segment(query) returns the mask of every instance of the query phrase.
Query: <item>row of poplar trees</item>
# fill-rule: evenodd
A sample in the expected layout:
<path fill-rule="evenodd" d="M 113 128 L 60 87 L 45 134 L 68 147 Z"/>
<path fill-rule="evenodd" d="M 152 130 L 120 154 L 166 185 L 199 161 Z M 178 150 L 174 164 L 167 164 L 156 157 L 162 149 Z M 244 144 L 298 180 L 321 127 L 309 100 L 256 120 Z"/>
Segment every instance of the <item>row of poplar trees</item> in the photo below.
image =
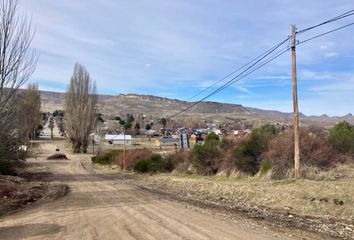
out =
<path fill-rule="evenodd" d="M 41 123 L 40 106 L 41 108 L 40 94 L 38 90 L 38 86 L 34 84 L 29 84 L 26 91 L 19 90 L 29 79 L 33 73 L 37 65 L 38 55 L 31 45 L 35 33 L 32 29 L 30 20 L 24 15 L 19 13 L 17 0 L 0 0 L 0 161 L 4 156 L 2 156 L 15 146 L 11 143 L 16 135 L 18 141 L 24 144 L 38 131 L 38 127 Z M 95 83 L 93 83 L 87 70 L 81 64 L 76 64 L 65 99 L 65 120 L 66 132 L 73 145 L 74 152 L 86 152 L 89 141 L 89 135 L 95 122 L 97 97 Z"/>

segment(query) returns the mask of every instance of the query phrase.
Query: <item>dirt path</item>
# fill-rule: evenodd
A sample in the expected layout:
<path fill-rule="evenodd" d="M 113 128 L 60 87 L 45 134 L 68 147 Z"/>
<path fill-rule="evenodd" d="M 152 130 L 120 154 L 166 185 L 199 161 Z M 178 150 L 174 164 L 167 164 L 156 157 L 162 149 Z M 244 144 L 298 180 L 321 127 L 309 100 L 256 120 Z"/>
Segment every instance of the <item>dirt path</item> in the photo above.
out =
<path fill-rule="evenodd" d="M 56 161 L 44 160 L 48 155 L 53 154 L 57 146 L 64 150 L 64 140 L 52 141 L 48 140 L 41 143 L 41 152 L 36 160 L 55 174 L 56 181 L 67 184 L 71 190 L 68 195 L 58 200 L 31 208 L 18 213 L 0 218 L 0 240 L 33 239 L 125 239 L 229 239 L 249 240 L 256 239 L 310 239 L 297 236 L 290 236 L 284 233 L 278 233 L 253 224 L 247 220 L 230 220 L 210 214 L 204 213 L 203 209 L 194 208 L 182 203 L 174 202 L 140 189 L 124 181 L 119 181 L 114 175 L 106 175 L 94 174 L 84 168 L 89 159 L 89 155 L 71 155 L 66 153 L 70 161 Z"/>

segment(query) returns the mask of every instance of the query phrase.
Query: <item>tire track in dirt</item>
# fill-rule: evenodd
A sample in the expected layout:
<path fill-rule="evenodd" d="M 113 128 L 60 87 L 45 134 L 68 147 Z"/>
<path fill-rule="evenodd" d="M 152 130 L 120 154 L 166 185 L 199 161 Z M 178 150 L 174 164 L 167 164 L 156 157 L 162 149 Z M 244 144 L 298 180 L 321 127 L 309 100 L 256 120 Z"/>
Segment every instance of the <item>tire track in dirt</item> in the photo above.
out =
<path fill-rule="evenodd" d="M 199 239 L 203 240 L 212 239 L 248 239 L 252 240 L 261 239 L 276 239 L 274 234 L 278 235 L 277 239 L 297 239 L 281 233 L 268 231 L 264 232 L 263 226 L 257 227 L 245 224 L 242 220 L 230 221 L 187 208 L 185 203 L 180 203 L 166 199 L 160 195 L 156 195 L 118 178 L 91 173 L 85 167 L 90 155 L 75 155 L 65 152 L 70 160 L 66 161 L 54 161 L 46 160 L 46 157 L 52 154 L 57 146 L 64 150 L 64 142 L 56 140 L 41 143 L 41 154 L 36 162 L 48 168 L 54 175 L 55 181 L 69 185 L 70 190 L 67 196 L 50 203 L 45 203 L 18 213 L 0 218 L 0 239 L 9 239 L 13 240 L 20 239 L 64 239 L 72 240 L 83 239 L 130 239 L 134 240 L 151 239 Z M 17 230 L 16 239 L 9 235 L 9 229 Z M 53 231 L 43 231 L 43 224 L 49 224 L 48 228 Z"/>

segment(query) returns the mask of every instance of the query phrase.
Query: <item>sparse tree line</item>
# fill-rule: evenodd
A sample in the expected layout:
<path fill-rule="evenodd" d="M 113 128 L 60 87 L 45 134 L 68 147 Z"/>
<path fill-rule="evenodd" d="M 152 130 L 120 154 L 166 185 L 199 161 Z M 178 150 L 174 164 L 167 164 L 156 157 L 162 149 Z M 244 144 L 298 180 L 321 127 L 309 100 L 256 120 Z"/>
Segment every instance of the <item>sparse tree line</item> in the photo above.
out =
<path fill-rule="evenodd" d="M 0 174 L 6 171 L 5 163 L 12 159 L 18 159 L 19 145 L 25 145 L 32 139 L 36 138 L 43 129 L 43 127 L 48 121 L 48 126 L 51 131 L 51 137 L 54 137 L 53 131 L 56 124 L 61 132 L 66 133 L 73 147 L 73 152 L 86 152 L 89 141 L 89 135 L 94 127 L 94 122 L 96 115 L 96 107 L 97 99 L 95 82 L 93 83 L 88 72 L 85 67 L 77 63 L 75 66 L 65 98 L 65 116 L 63 111 L 57 111 L 52 115 L 40 112 L 41 104 L 40 95 L 37 84 L 29 84 L 26 90 L 20 89 L 27 83 L 35 69 L 38 56 L 31 46 L 34 35 L 30 20 L 25 16 L 18 13 L 17 0 L 0 0 Z"/>
<path fill-rule="evenodd" d="M 29 79 L 35 68 L 37 60 L 37 54 L 30 46 L 34 35 L 30 22 L 25 16 L 18 13 L 17 0 L 1 0 L 0 3 L 0 174 L 3 169 L 3 162 L 18 157 L 18 147 L 22 144 L 27 144 L 29 140 L 35 138 L 41 130 L 44 119 L 40 111 L 41 102 L 37 84 L 29 84 L 26 90 L 20 90 Z"/>

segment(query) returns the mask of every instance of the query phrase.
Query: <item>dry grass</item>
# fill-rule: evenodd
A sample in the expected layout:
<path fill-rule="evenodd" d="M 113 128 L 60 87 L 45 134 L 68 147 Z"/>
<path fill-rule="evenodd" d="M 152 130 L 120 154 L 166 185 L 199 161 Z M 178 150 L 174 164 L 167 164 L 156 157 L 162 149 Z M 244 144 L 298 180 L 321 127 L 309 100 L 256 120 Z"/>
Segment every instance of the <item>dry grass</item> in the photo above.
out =
<path fill-rule="evenodd" d="M 220 176 L 172 175 L 163 175 L 147 176 L 144 180 L 151 184 L 159 185 L 163 188 L 167 188 L 190 193 L 199 196 L 205 196 L 209 199 L 219 199 L 222 197 L 226 202 L 236 203 L 241 206 L 267 208 L 284 211 L 306 216 L 313 216 L 338 219 L 344 219 L 352 222 L 354 218 L 354 165 L 341 165 L 327 172 L 322 172 L 314 168 L 308 169 L 307 175 L 313 179 L 299 180 L 292 179 L 278 180 L 271 180 L 269 175 L 257 175 L 253 177 L 248 177 L 236 172 L 230 177 Z"/>

